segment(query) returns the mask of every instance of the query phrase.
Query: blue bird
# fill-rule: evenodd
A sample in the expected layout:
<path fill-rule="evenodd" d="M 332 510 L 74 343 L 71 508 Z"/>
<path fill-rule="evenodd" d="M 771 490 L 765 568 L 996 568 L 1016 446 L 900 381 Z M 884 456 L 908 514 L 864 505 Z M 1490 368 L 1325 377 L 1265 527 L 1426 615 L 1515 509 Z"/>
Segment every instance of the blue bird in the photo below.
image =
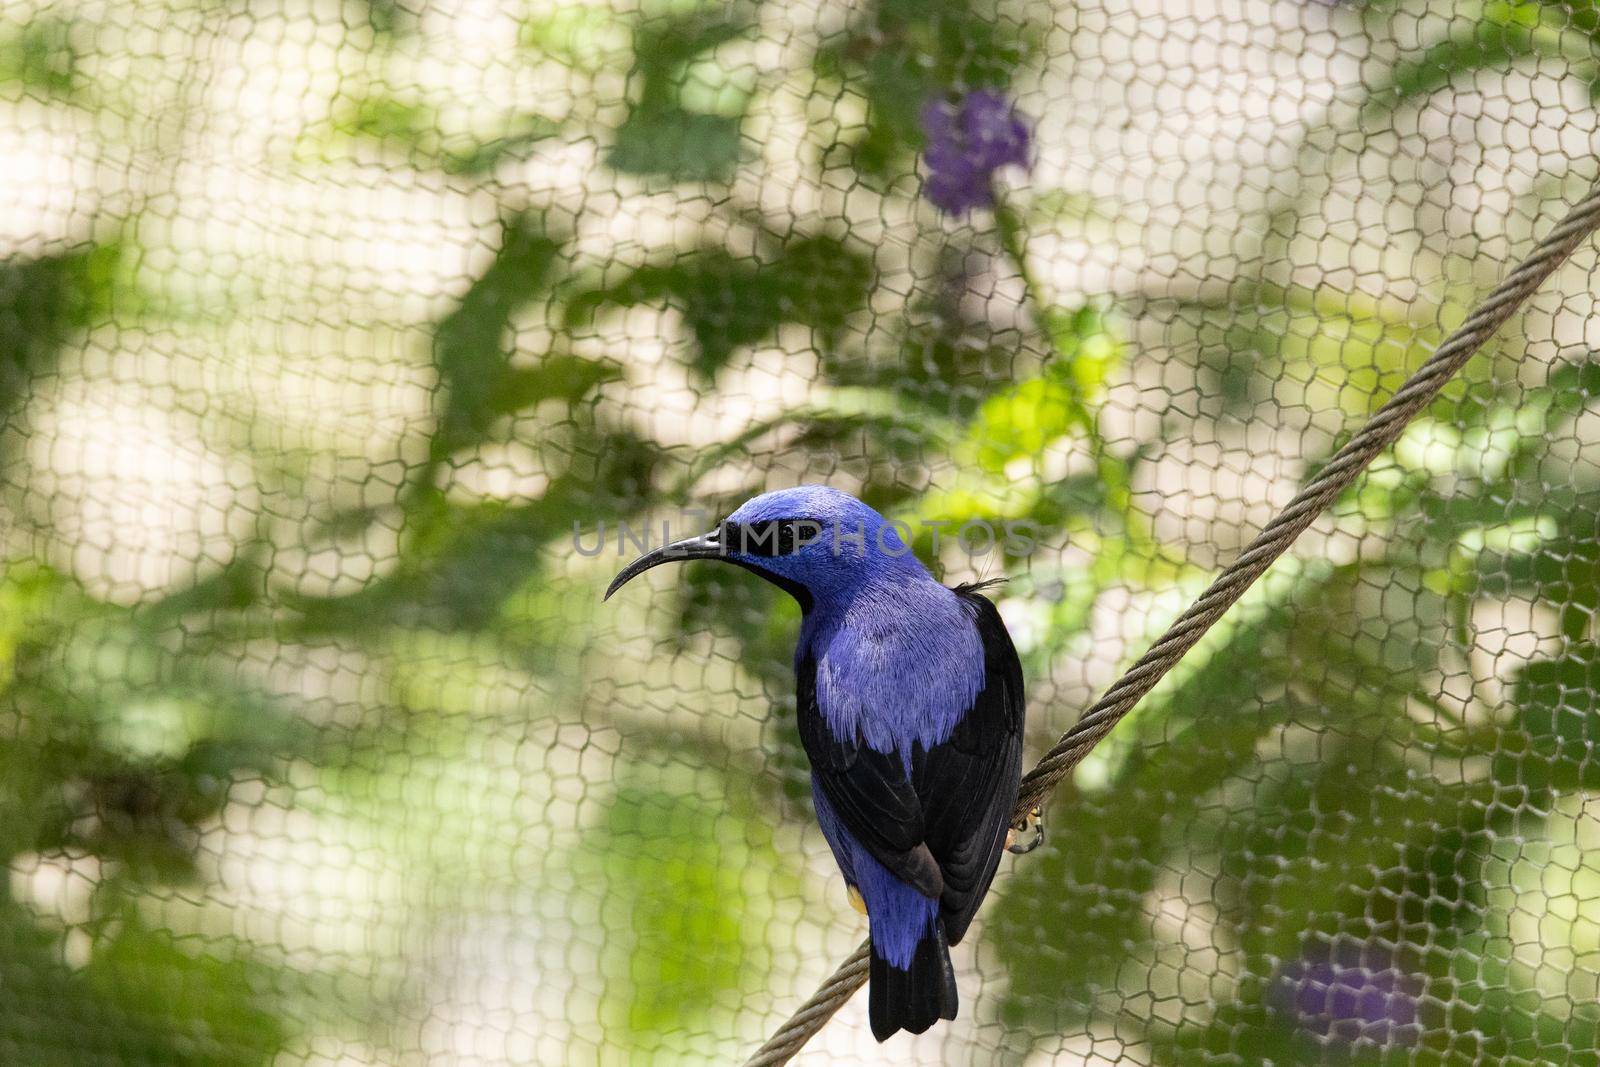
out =
<path fill-rule="evenodd" d="M 933 578 L 889 521 L 849 494 L 819 485 L 762 494 L 746 502 L 710 533 L 650 550 L 619 572 L 606 593 L 607 598 L 633 577 L 664 562 L 716 558 L 752 571 L 794 596 L 804 612 L 795 655 L 799 736 L 811 764 L 814 803 L 820 825 L 846 881 L 853 904 L 868 914 L 871 948 L 869 1011 L 873 1033 L 882 1042 L 902 1028 L 916 1034 L 957 1013 L 958 995 L 948 949 L 962 939 L 995 874 L 1019 790 L 1024 701 L 1021 669 L 1013 644 L 994 605 L 971 585 L 947 588 Z"/>

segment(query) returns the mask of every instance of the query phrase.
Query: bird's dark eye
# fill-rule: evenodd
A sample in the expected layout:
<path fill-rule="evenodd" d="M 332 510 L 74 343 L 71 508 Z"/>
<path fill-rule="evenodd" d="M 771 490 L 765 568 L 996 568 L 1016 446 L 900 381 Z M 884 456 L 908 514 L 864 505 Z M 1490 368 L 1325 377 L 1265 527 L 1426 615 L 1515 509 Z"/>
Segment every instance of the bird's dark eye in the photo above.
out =
<path fill-rule="evenodd" d="M 822 534 L 822 525 L 813 519 L 780 519 L 741 524 L 725 523 L 722 540 L 726 550 L 752 556 L 769 558 L 788 555 L 820 538 Z"/>

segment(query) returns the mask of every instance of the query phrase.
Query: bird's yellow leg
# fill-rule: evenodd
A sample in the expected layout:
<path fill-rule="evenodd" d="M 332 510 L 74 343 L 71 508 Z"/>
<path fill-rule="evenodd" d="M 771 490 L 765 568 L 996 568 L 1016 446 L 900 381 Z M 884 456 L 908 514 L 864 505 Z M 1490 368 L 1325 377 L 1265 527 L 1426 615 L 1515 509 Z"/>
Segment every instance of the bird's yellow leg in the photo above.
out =
<path fill-rule="evenodd" d="M 1020 825 L 1015 825 L 1008 829 L 1005 846 L 1006 850 L 1015 854 L 1024 854 L 1038 847 L 1044 840 L 1044 828 L 1040 809 L 1036 807 L 1029 812 Z M 1030 833 L 1031 839 L 1018 843 L 1019 831 Z"/>
<path fill-rule="evenodd" d="M 851 883 L 847 885 L 848 896 L 851 906 L 862 915 L 867 915 L 867 910 L 865 902 L 857 887 Z"/>

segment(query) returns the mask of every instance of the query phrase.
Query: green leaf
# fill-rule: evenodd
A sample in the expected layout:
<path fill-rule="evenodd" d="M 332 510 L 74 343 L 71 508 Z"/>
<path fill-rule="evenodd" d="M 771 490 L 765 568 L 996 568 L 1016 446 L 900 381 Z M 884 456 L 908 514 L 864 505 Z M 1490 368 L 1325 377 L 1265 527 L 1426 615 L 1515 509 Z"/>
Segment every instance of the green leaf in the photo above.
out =
<path fill-rule="evenodd" d="M 723 105 L 711 111 L 696 107 L 689 89 L 707 81 L 704 63 L 698 75 L 690 72 L 700 57 L 746 32 L 750 19 L 742 4 L 721 12 L 694 11 L 644 20 L 635 31 L 635 63 L 631 79 L 637 87 L 633 105 L 618 131 L 607 161 L 613 169 L 627 173 L 664 176 L 677 181 L 728 181 L 740 157 L 742 115 L 748 94 L 730 84 L 731 92 L 715 96 Z"/>
<path fill-rule="evenodd" d="M 760 342 L 785 320 L 813 326 L 821 347 L 833 345 L 851 314 L 865 306 L 872 276 L 871 260 L 839 239 L 818 235 L 791 240 L 766 263 L 713 248 L 688 254 L 666 264 L 640 267 L 613 286 L 581 293 L 567 304 L 568 326 L 590 322 L 598 309 L 608 305 L 628 306 L 664 302 L 680 310 L 695 338 L 697 350 L 690 366 L 709 384 L 738 347 Z"/>
<path fill-rule="evenodd" d="M 1600 789 L 1600 690 L 1600 645 L 1584 641 L 1560 658 L 1531 662 L 1520 674 L 1514 690 L 1515 714 L 1509 728 L 1504 732 L 1495 752 L 1493 775 L 1512 806 L 1529 805 L 1547 811 L 1558 794 Z"/>
<path fill-rule="evenodd" d="M 1593 6 L 1584 2 L 1572 5 L 1540 3 L 1535 0 L 1496 0 L 1485 5 L 1481 16 L 1467 28 L 1396 63 L 1387 85 L 1374 88 L 1365 109 L 1372 114 L 1383 115 L 1406 103 L 1441 90 L 1467 74 L 1482 71 L 1501 73 L 1511 68 L 1518 60 L 1543 56 L 1565 59 L 1572 74 L 1580 74 L 1589 82 L 1591 98 L 1600 92 L 1600 67 L 1593 49 Z M 1573 8 L 1585 12 L 1584 17 L 1572 18 Z"/>
<path fill-rule="evenodd" d="M 18 255 L 0 261 L 0 417 L 9 412 L 24 398 L 28 384 L 35 376 L 52 370 L 69 336 L 110 314 L 114 286 L 121 280 L 121 245 L 109 243 L 65 248 L 31 258 Z"/>
<path fill-rule="evenodd" d="M 694 114 L 676 107 L 636 108 L 617 131 L 615 142 L 607 158 L 609 166 L 623 173 L 668 175 L 679 181 L 728 181 L 740 157 L 741 119 L 719 115 Z"/>
<path fill-rule="evenodd" d="M 173 1059 L 163 1061 L 178 1067 L 241 1067 L 272 1064 L 290 1033 L 274 992 L 282 985 L 276 972 L 241 955 L 230 958 L 215 954 L 215 941 L 191 939 L 183 945 L 169 932 L 144 926 L 130 910 L 117 933 L 95 950 L 82 976 L 103 1007 L 106 1019 L 116 1020 L 130 1032 L 157 1034 L 180 1050 Z"/>
<path fill-rule="evenodd" d="M 503 226 L 501 247 L 493 263 L 473 284 L 457 307 L 437 327 L 434 346 L 435 360 L 445 401 L 439 428 L 433 442 L 436 458 L 480 441 L 496 416 L 506 409 L 500 392 L 508 383 L 510 349 L 505 339 L 514 314 L 548 287 L 562 246 L 544 233 L 534 218 L 525 215 L 508 220 Z"/>
<path fill-rule="evenodd" d="M 80 52 L 78 43 L 74 41 L 75 23 L 65 18 L 45 16 L 35 18 L 0 41 L 0 97 L 13 95 L 7 89 L 19 89 L 22 94 L 48 100 L 75 101 L 81 99 L 85 85 L 79 66 Z"/>
<path fill-rule="evenodd" d="M 392 37 L 412 28 L 417 14 L 413 4 L 403 0 L 358 0 L 360 6 L 366 9 L 368 24 L 378 37 Z"/>
<path fill-rule="evenodd" d="M 523 159 L 529 155 L 528 149 L 560 133 L 560 127 L 556 122 L 537 116 L 522 116 L 510 125 L 510 129 L 506 134 L 478 143 L 454 144 L 462 138 L 448 138 L 442 150 L 438 165 L 445 173 L 479 177 L 489 174 L 504 161 Z"/>
<path fill-rule="evenodd" d="M 782 319 L 806 323 L 818 329 L 830 343 L 843 328 L 849 316 L 865 306 L 873 277 L 873 268 L 869 258 L 843 240 L 827 236 L 809 236 L 787 241 L 773 267 L 779 302 L 778 309 Z"/>
<path fill-rule="evenodd" d="M 265 559 L 271 548 L 260 541 L 245 545 L 221 570 L 199 577 L 188 586 L 176 590 L 140 609 L 137 616 L 141 625 L 153 633 L 179 623 L 186 616 L 243 611 L 253 606 L 265 595 L 267 581 Z"/>
<path fill-rule="evenodd" d="M 1097 398 L 1114 367 L 1121 363 L 1121 345 L 1107 327 L 1102 315 L 1093 307 L 1085 307 L 1072 314 L 1052 317 L 1052 343 L 1058 355 L 1036 377 L 988 399 L 981 407 L 968 433 L 969 446 L 985 469 L 999 474 L 1013 458 L 1041 456 L 1053 442 L 1073 431 L 1086 429 L 1092 418 L 1085 404 Z"/>
<path fill-rule="evenodd" d="M 431 109 L 419 103 L 409 102 L 387 95 L 373 94 L 356 99 L 334 122 L 334 128 L 353 137 L 366 138 L 381 142 L 393 140 L 407 146 L 415 144 L 437 133 L 437 116 Z"/>
<path fill-rule="evenodd" d="M 985 402 L 973 424 L 969 437 L 976 445 L 978 462 L 991 473 L 1000 473 L 1011 459 L 1024 456 L 1035 457 L 1042 455 L 1048 446 L 1080 425 L 1076 395 L 1058 364 L 1054 364 L 1045 373 Z"/>
<path fill-rule="evenodd" d="M 324 160 L 349 156 L 358 144 L 366 143 L 387 154 L 404 158 L 411 166 L 476 177 L 486 175 L 504 160 L 524 157 L 530 147 L 560 133 L 560 124 L 540 116 L 520 114 L 490 116 L 488 123 L 478 123 L 475 129 L 451 128 L 443 115 L 431 106 L 377 91 L 344 101 L 327 123 L 309 132 L 301 150 Z"/>
<path fill-rule="evenodd" d="M 0 893 L 0 987 L 6 991 L 0 1006 L 0 1060 L 35 1067 L 78 1067 L 86 1063 L 161 1063 L 179 1067 L 188 1063 L 179 1025 L 147 1025 L 107 1002 L 81 971 L 70 970 L 62 961 L 61 935 L 41 929 L 25 910 Z M 168 1006 L 169 1013 L 182 1011 L 180 1002 Z"/>
<path fill-rule="evenodd" d="M 519 44 L 545 57 L 553 58 L 577 70 L 595 71 L 604 67 L 613 55 L 626 53 L 630 36 L 624 20 L 611 10 L 592 5 L 560 7 L 528 18 L 519 29 Z"/>
<path fill-rule="evenodd" d="M 838 353 L 824 359 L 823 373 L 836 385 L 874 387 L 892 395 L 909 420 L 924 412 L 935 419 L 969 421 L 987 397 L 1010 387 L 1026 358 L 1001 339 L 989 339 L 980 326 L 970 332 L 937 323 L 909 325 L 897 349 L 889 351 L 886 358 L 864 361 L 853 353 Z"/>
<path fill-rule="evenodd" d="M 577 861 L 581 869 L 597 866 L 606 949 L 602 960 L 606 978 L 602 1020 L 608 1031 L 630 1042 L 636 1055 L 629 1062 L 650 1062 L 655 1054 L 669 1054 L 685 1033 L 708 1030 L 705 1020 L 721 1006 L 736 1004 L 742 994 L 763 989 L 770 961 L 764 931 L 771 914 L 771 879 L 749 879 L 751 869 L 771 870 L 781 882 L 781 864 L 771 845 L 770 830 L 752 807 L 707 774 L 676 784 L 627 781 L 619 788 L 601 824 L 589 838 L 590 853 Z"/>
<path fill-rule="evenodd" d="M 568 306 L 569 324 L 580 323 L 591 317 L 596 309 L 607 304 L 624 306 L 668 302 L 683 313 L 699 347 L 692 366 L 706 382 L 725 364 L 736 347 L 762 340 L 781 320 L 779 287 L 776 276 L 763 272 L 756 263 L 717 249 L 688 254 L 668 265 L 639 267 L 615 286 L 579 295 Z"/>
<path fill-rule="evenodd" d="M 512 368 L 505 372 L 493 399 L 493 409 L 502 413 L 512 413 L 551 399 L 557 399 L 572 403 L 579 401 L 602 383 L 618 380 L 622 377 L 622 367 L 611 361 L 593 360 L 575 356 L 547 355 L 535 368 Z"/>

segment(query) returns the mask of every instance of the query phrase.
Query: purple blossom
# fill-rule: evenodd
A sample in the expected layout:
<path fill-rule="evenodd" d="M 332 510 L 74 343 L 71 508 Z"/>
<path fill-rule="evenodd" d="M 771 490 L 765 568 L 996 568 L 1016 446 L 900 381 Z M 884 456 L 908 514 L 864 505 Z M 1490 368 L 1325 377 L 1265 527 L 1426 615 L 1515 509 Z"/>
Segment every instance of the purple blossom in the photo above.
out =
<path fill-rule="evenodd" d="M 942 211 L 955 215 L 993 204 L 992 174 L 1004 165 L 1028 166 L 1030 138 L 1028 128 L 1001 93 L 981 88 L 967 93 L 958 104 L 943 100 L 929 101 L 922 110 L 922 126 L 926 141 L 924 156 L 928 173 L 924 186 L 925 195 Z"/>
<path fill-rule="evenodd" d="M 1383 1044 L 1410 1044 L 1419 1037 L 1418 1002 L 1423 983 L 1420 977 L 1401 970 L 1382 947 L 1340 939 L 1336 945 L 1312 945 L 1301 959 L 1285 964 L 1273 981 L 1269 998 L 1276 1008 L 1291 1017 L 1302 1030 L 1348 1043 L 1362 1040 Z"/>

